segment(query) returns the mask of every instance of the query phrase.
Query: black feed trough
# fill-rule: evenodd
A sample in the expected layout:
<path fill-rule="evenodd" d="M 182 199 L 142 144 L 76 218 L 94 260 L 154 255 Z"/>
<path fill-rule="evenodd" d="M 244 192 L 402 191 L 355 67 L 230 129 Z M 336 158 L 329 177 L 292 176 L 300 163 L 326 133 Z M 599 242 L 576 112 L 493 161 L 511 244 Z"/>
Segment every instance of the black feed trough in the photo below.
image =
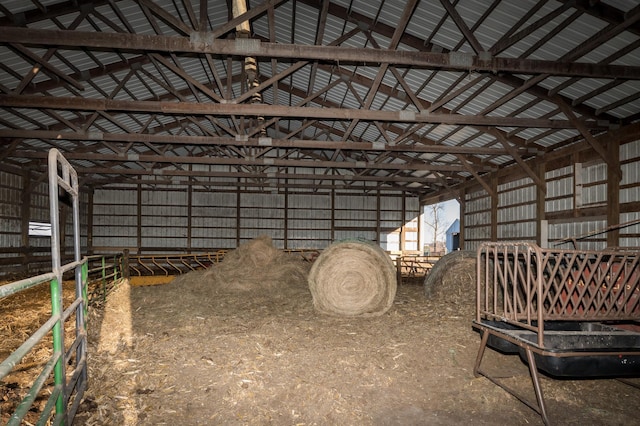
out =
<path fill-rule="evenodd" d="M 503 353 L 512 354 L 518 353 L 526 363 L 526 348 L 499 336 L 509 336 L 532 347 L 542 349 L 534 354 L 536 364 L 539 370 L 556 377 L 590 378 L 621 377 L 640 377 L 640 333 L 621 329 L 613 326 L 597 322 L 571 322 L 553 321 L 545 322 L 544 348 L 538 347 L 536 333 L 500 321 L 482 321 L 483 325 L 501 333 L 489 335 L 487 345 Z"/>

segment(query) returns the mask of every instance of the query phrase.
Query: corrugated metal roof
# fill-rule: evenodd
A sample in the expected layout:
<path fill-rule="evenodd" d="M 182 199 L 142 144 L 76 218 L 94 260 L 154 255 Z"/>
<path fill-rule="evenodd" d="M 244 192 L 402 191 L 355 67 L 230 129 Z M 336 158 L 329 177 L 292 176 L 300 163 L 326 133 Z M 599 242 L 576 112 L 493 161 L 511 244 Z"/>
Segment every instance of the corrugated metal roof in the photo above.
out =
<path fill-rule="evenodd" d="M 629 124 L 640 120 L 640 79 L 631 77 L 616 79 L 602 77 L 553 75 L 535 81 L 536 73 L 493 72 L 392 64 L 381 77 L 378 64 L 355 61 L 309 60 L 293 73 L 289 68 L 304 58 L 275 58 L 275 71 L 270 57 L 258 57 L 260 81 L 279 76 L 277 97 L 272 83 L 260 92 L 269 124 L 266 136 L 338 141 L 352 139 L 374 142 L 379 149 L 388 139 L 406 146 L 406 152 L 393 154 L 393 164 L 406 165 L 412 160 L 433 161 L 435 165 L 460 163 L 456 156 L 411 151 L 414 145 L 434 143 L 471 148 L 502 147 L 480 126 L 461 124 L 413 123 L 411 119 L 422 114 L 411 97 L 416 95 L 424 108 L 445 99 L 431 114 L 455 117 L 493 117 L 567 121 L 559 106 L 555 90 L 582 121 Z M 222 55 L 202 55 L 180 52 L 139 51 L 123 48 L 105 49 L 59 47 L 48 62 L 50 69 L 38 72 L 20 94 L 60 98 L 110 99 L 131 102 L 185 102 L 189 104 L 217 104 L 217 98 L 231 94 L 230 103 L 246 89 L 241 57 Z M 502 1 L 490 11 L 491 0 L 455 3 L 455 8 L 483 49 L 490 49 L 508 33 L 517 34 L 541 19 L 544 24 L 493 55 L 517 61 L 523 58 L 556 61 L 569 54 L 570 60 L 604 65 L 640 67 L 640 31 L 632 23 L 604 38 L 619 22 L 609 23 L 613 16 L 594 16 L 594 11 L 552 0 L 542 3 L 532 0 L 513 2 Z M 355 28 L 361 30 L 342 41 L 341 47 L 361 49 L 388 49 L 396 29 L 405 29 L 393 51 L 475 52 L 440 2 L 419 2 L 407 22 L 400 21 L 407 3 L 395 0 L 331 0 L 326 18 L 322 22 L 320 3 L 301 0 L 285 1 L 273 9 L 274 29 L 267 12 L 252 19 L 253 36 L 267 41 L 274 32 L 276 44 L 314 45 L 320 30 L 325 47 Z M 252 132 L 244 127 L 256 117 L 240 118 L 230 114 L 182 114 L 108 109 L 91 118 L 91 111 L 56 109 L 55 114 L 19 107 L 0 109 L 0 130 L 12 128 L 75 131 L 89 121 L 89 130 L 119 134 L 214 135 L 235 140 L 236 134 Z M 75 31 L 116 33 L 131 30 L 137 35 L 189 37 L 192 26 L 184 2 L 153 0 L 154 6 L 162 9 L 188 29 L 184 32 L 132 0 L 94 3 L 98 15 L 85 5 L 86 16 Z M 574 129 L 525 128 L 503 125 L 495 127 L 516 145 L 532 140 L 534 147 L 547 148 L 573 142 L 580 133 Z M 31 71 L 35 60 L 21 56 L 10 43 L 0 43 L 0 91 L 10 95 Z M 5 0 L 2 6 L 17 15 L 16 23 L 28 17 L 28 28 L 52 30 L 70 26 L 80 15 L 81 7 L 54 17 L 39 16 L 32 2 Z M 296 109 L 310 93 L 322 93 L 304 105 L 309 108 L 357 110 L 383 111 L 397 113 L 404 118 L 396 122 L 362 119 L 356 121 L 338 116 L 320 119 Z M 168 155 L 187 156 L 208 151 L 235 157 L 246 148 L 183 145 L 166 147 Z M 226 25 L 230 15 L 225 2 L 207 2 L 210 30 Z M 331 158 L 334 153 L 305 149 L 305 154 L 279 147 L 266 155 L 287 158 Z M 515 163 L 514 159 L 498 150 L 495 155 L 475 154 L 482 164 L 496 168 Z M 602 0 L 602 4 L 625 15 L 638 6 L 634 0 Z M 337 159 L 365 158 L 374 163 L 377 156 L 389 154 L 378 149 L 360 153 L 346 152 Z M 268 105 L 291 107 L 291 114 L 272 121 Z M 25 139 L 19 151 L 44 149 L 47 145 L 35 139 Z M 570 52 L 599 35 L 603 39 L 578 57 Z M 35 57 L 44 57 L 50 46 L 23 45 Z M 463 183 L 471 174 L 460 169 L 449 174 Z M 444 189 L 437 184 L 423 186 L 418 192 L 424 194 Z M 148 145 L 134 144 L 134 152 L 156 154 Z M 504 99 L 529 81 L 537 82 L 512 98 Z M 388 170 L 366 170 L 383 182 Z M 197 20 L 201 3 L 194 0 L 189 3 Z M 110 150 L 87 142 L 85 147 L 107 154 Z M 539 7 L 523 25 L 514 28 L 525 14 Z M 415 125 L 421 130 L 409 133 L 408 139 L 394 141 Z M 72 151 L 79 142 L 59 142 L 59 146 Z M 58 6 L 61 0 L 40 1 L 44 7 Z M 82 90 L 62 78 L 80 82 Z M 233 29 L 220 38 L 233 38 Z M 124 163 L 128 167 L 139 169 L 135 163 Z M 23 159 L 8 157 L 16 163 Z M 423 172 L 407 170 L 407 174 Z"/>

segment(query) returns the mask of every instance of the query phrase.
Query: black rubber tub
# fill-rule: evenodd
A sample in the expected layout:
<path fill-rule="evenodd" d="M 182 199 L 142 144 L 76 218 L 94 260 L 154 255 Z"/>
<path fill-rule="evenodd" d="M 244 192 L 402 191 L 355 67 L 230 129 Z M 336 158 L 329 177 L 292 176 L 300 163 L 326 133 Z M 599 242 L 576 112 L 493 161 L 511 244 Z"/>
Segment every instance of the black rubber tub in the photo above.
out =
<path fill-rule="evenodd" d="M 598 322 L 545 322 L 543 354 L 533 352 L 538 369 L 552 376 L 579 378 L 624 377 L 640 377 L 640 333 L 621 329 Z M 539 348 L 537 344 L 537 334 L 506 323 L 494 321 L 483 321 L 482 324 L 498 330 L 534 348 Z M 526 363 L 525 348 L 491 333 L 487 345 L 503 353 L 519 354 Z"/>

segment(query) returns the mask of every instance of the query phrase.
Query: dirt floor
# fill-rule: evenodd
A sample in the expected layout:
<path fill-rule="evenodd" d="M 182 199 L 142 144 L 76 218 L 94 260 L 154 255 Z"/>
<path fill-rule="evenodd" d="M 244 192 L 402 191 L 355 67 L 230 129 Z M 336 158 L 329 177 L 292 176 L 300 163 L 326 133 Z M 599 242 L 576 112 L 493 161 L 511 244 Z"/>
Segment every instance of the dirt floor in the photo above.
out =
<path fill-rule="evenodd" d="M 471 374 L 480 338 L 471 328 L 472 304 L 454 305 L 425 300 L 423 286 L 407 284 L 399 287 L 393 307 L 387 314 L 376 318 L 335 318 L 315 314 L 307 289 L 285 294 L 229 294 L 213 298 L 189 293 L 188 285 L 177 286 L 121 288 L 113 298 L 120 320 L 129 303 L 130 321 L 110 321 L 109 305 L 103 317 L 94 317 L 90 364 L 90 388 L 87 394 L 89 411 L 79 414 L 77 424 L 175 425 L 251 424 L 260 425 L 454 425 L 467 423 L 493 425 L 543 424 L 538 415 L 485 378 L 476 378 Z M 559 425 L 639 425 L 638 408 L 640 390 L 613 380 L 562 381 L 542 379 L 550 416 Z M 533 395 L 527 369 L 517 356 L 506 356 L 491 352 L 486 359 L 486 367 L 515 377 L 511 385 Z"/>
<path fill-rule="evenodd" d="M 471 328 L 474 307 L 472 286 L 461 279 L 458 287 L 426 297 L 421 281 L 399 285 L 392 308 L 382 316 L 371 318 L 331 317 L 315 313 L 307 286 L 288 286 L 283 290 L 227 292 L 209 291 L 203 285 L 203 273 L 167 285 L 130 287 L 126 281 L 110 295 L 105 307 L 91 309 L 89 321 L 89 388 L 73 425 L 462 425 L 538 425 L 543 423 L 537 414 L 485 378 L 475 378 L 472 372 L 480 338 Z M 551 420 L 560 425 L 639 425 L 640 390 L 614 380 L 556 380 L 541 378 Z M 527 367 L 517 356 L 507 356 L 491 351 L 485 356 L 484 368 L 513 377 L 508 383 L 534 398 Z M 0 382 L 1 424 L 6 423 L 11 396 L 26 385 L 13 375 Z M 3 322 L 11 307 L 0 305 Z M 14 334 L 4 323 L 4 332 Z"/>

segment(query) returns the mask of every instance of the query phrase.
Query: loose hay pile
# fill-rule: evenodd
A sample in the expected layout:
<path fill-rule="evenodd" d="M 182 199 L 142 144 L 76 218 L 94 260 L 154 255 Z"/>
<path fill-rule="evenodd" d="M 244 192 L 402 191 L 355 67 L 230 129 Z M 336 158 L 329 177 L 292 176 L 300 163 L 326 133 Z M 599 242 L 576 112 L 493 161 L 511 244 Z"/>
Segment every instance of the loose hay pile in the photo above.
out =
<path fill-rule="evenodd" d="M 309 276 L 309 287 L 312 294 L 314 307 L 317 311 L 325 314 L 341 316 L 378 316 L 384 314 L 393 304 L 397 286 L 395 266 L 389 256 L 379 247 L 373 244 L 356 241 L 345 241 L 334 244 L 322 252 L 312 267 Z"/>
<path fill-rule="evenodd" d="M 261 293 L 280 293 L 292 290 L 306 289 L 306 283 L 309 266 L 308 262 L 296 255 L 284 253 L 273 246 L 271 238 L 267 236 L 260 236 L 227 253 L 223 261 L 206 270 L 192 272 L 178 277 L 172 281 L 171 285 L 180 286 L 188 282 L 191 290 L 201 294 L 207 291 L 218 293 L 256 292 Z"/>
<path fill-rule="evenodd" d="M 465 313 L 471 312 L 475 308 L 476 270 L 476 251 L 469 251 L 461 250 L 452 252 L 442 257 L 434 266 L 426 277 L 424 283 L 424 290 L 425 296 L 429 299 L 454 306 Z"/>

